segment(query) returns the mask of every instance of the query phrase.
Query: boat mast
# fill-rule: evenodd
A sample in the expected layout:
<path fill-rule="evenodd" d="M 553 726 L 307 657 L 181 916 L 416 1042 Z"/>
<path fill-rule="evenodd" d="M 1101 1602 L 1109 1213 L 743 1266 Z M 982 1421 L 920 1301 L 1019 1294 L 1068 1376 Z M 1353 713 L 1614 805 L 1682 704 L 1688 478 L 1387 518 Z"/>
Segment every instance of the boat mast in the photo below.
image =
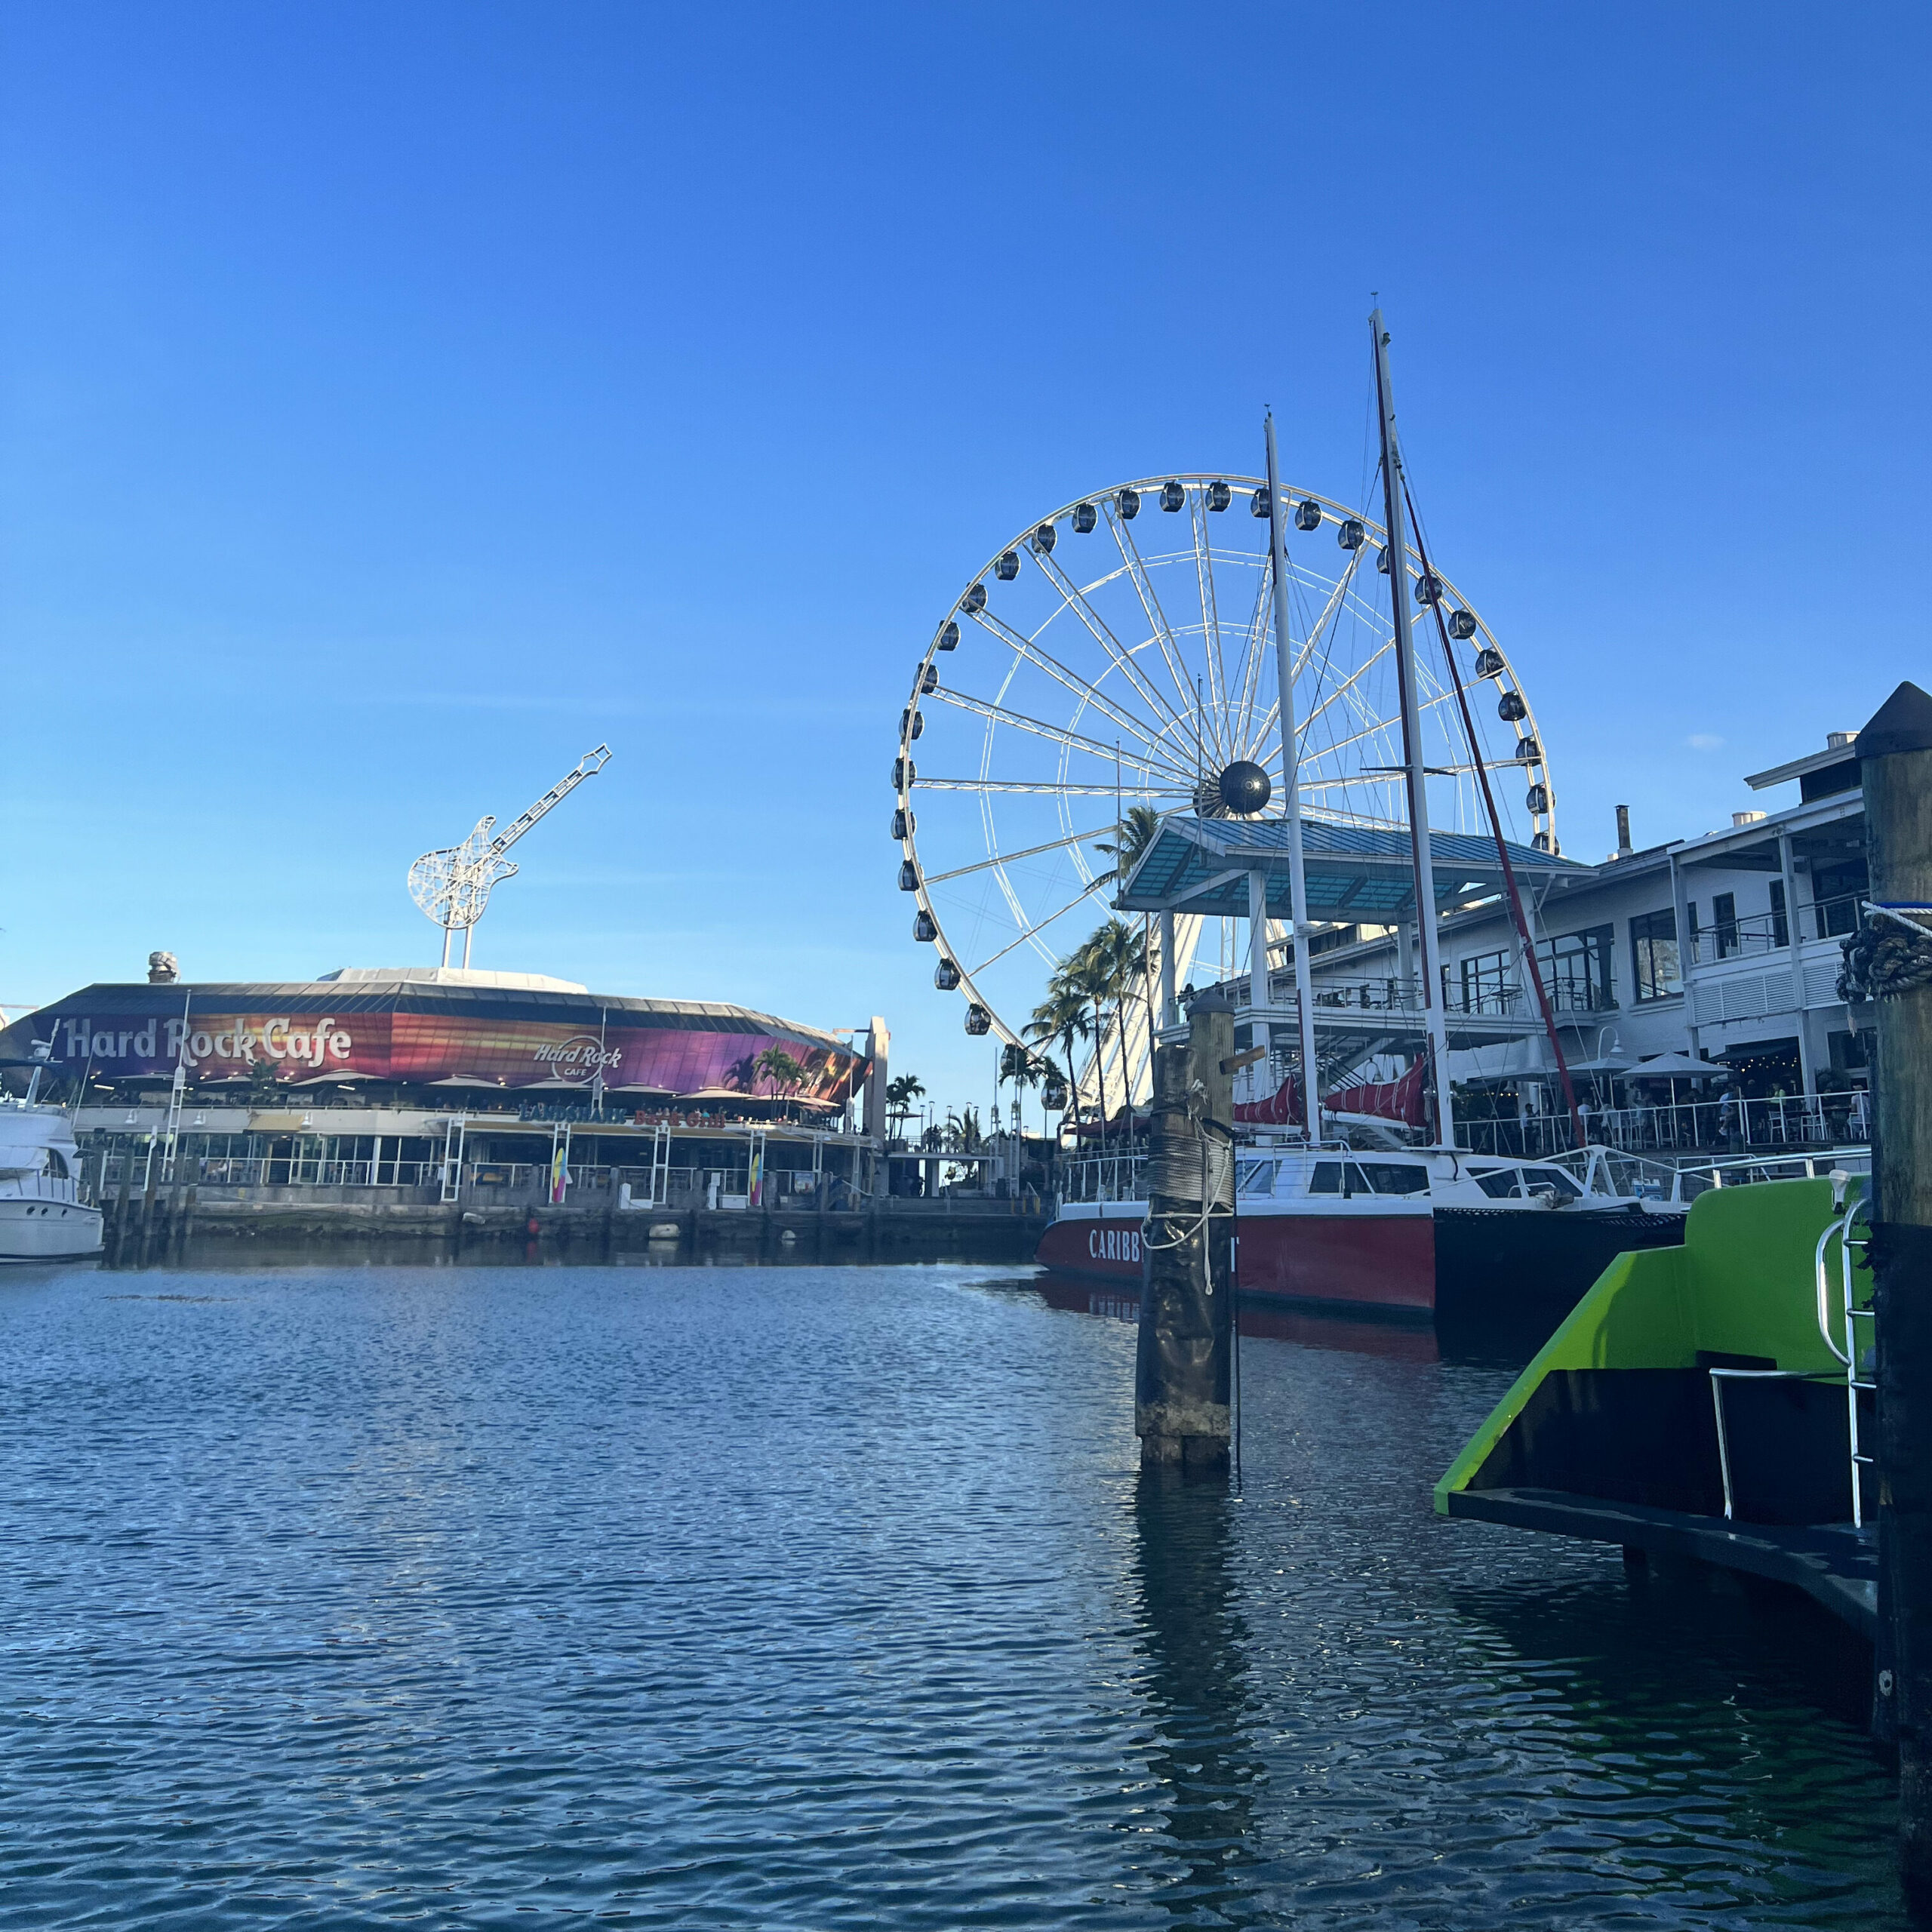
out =
<path fill-rule="evenodd" d="M 1273 605 L 1290 873 L 1291 924 L 1299 1020 L 1303 1119 L 1310 1143 L 1319 1138 L 1319 1109 L 1312 979 L 1306 949 L 1309 929 L 1299 778 L 1298 730 L 1294 703 L 1292 654 L 1288 627 L 1284 509 L 1279 485 L 1275 430 L 1271 411 L 1265 417 L 1266 479 L 1269 493 Z"/>
<path fill-rule="evenodd" d="M 1416 663 L 1407 601 L 1408 578 L 1403 503 L 1404 481 L 1396 430 L 1387 352 L 1389 339 L 1378 306 L 1370 317 L 1375 364 L 1386 512 L 1388 563 L 1404 744 L 1403 752 L 1414 875 L 1424 1017 L 1427 1039 L 1428 1076 L 1437 1140 L 1445 1146 L 1453 1140 L 1453 1124 L 1447 1103 L 1446 1028 L 1440 977 L 1439 948 Z"/>

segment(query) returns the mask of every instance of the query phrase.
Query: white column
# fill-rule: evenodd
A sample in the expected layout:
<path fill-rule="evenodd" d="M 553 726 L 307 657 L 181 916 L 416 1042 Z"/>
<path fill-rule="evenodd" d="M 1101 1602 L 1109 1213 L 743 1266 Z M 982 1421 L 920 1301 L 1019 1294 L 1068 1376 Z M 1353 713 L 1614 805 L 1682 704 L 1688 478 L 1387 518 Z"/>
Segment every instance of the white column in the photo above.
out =
<path fill-rule="evenodd" d="M 1779 833 L 1778 844 L 1783 894 L 1792 1004 L 1796 1014 L 1802 1088 L 1806 1097 L 1814 1097 L 1817 1091 L 1813 1053 L 1806 1018 L 1803 937 L 1798 907 L 1792 844 L 1789 831 Z"/>
<path fill-rule="evenodd" d="M 1290 931 L 1298 1009 L 1300 1054 L 1305 1124 L 1311 1142 L 1320 1136 L 1319 1095 L 1311 974 L 1306 951 L 1309 928 L 1298 771 L 1298 731 L 1294 703 L 1292 655 L 1288 629 L 1284 506 L 1281 500 L 1272 413 L 1265 422 L 1267 475 L 1269 497 L 1273 611 L 1278 677 L 1278 718 L 1281 736 L 1284 807 L 1288 829 L 1291 892 Z"/>
<path fill-rule="evenodd" d="M 1177 1008 L 1175 921 L 1172 912 L 1163 909 L 1159 916 L 1159 955 L 1161 1025 L 1164 1027 L 1173 1026 L 1177 1021 Z"/>
<path fill-rule="evenodd" d="M 1266 875 L 1264 871 L 1257 868 L 1248 874 L 1249 903 L 1251 1004 L 1258 1016 L 1264 1014 L 1270 1004 L 1267 954 Z M 1266 1031 L 1257 1035 L 1255 1044 L 1266 1044 Z M 1265 1027 L 1266 1020 L 1257 1017 L 1257 1023 Z"/>

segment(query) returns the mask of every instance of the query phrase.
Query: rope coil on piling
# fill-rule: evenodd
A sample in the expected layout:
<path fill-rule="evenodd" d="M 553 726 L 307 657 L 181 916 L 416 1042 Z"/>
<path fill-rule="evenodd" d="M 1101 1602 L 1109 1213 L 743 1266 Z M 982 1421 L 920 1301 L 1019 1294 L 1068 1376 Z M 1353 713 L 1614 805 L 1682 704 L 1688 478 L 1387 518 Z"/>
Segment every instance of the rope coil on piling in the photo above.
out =
<path fill-rule="evenodd" d="M 1177 1141 L 1161 1138 L 1150 1152 L 1148 1168 L 1149 1212 L 1140 1226 L 1143 1247 L 1158 1251 L 1180 1247 L 1205 1235 L 1211 1217 L 1229 1217 L 1234 1213 L 1235 1148 L 1232 1126 L 1196 1114 L 1192 1104 L 1186 1109 L 1170 1108 L 1163 1111 L 1195 1118 L 1199 1130 L 1195 1136 Z M 1150 1204 L 1156 1195 L 1180 1201 L 1199 1212 L 1155 1215 Z M 1159 1240 L 1153 1236 L 1157 1220 L 1164 1220 L 1171 1231 L 1180 1228 L 1171 1240 Z"/>
<path fill-rule="evenodd" d="M 1887 906 L 1867 902 L 1863 907 L 1872 921 L 1841 942 L 1844 963 L 1836 986 L 1837 998 L 1848 1003 L 1897 998 L 1915 987 L 1932 983 L 1932 931 L 1921 921 L 1932 913 L 1932 908 Z"/>

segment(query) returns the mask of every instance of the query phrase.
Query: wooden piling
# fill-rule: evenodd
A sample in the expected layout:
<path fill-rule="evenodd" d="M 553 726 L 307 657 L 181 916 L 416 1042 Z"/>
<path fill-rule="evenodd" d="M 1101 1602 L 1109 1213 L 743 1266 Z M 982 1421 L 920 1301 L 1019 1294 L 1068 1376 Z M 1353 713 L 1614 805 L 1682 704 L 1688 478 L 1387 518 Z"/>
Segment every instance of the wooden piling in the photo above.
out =
<path fill-rule="evenodd" d="M 137 1266 L 145 1269 L 150 1263 L 158 1183 L 156 1177 L 153 1148 L 151 1144 L 149 1150 L 146 1174 L 140 1211 Z"/>
<path fill-rule="evenodd" d="M 1197 1001 L 1187 1041 L 1156 1047 L 1146 1224 L 1142 1236 L 1143 1286 L 1137 1361 L 1135 1429 L 1141 1440 L 1143 1466 L 1208 1472 L 1227 1468 L 1230 1441 L 1230 1376 L 1233 1306 L 1231 1244 L 1233 1177 L 1232 1118 L 1232 1013 Z"/>
<path fill-rule="evenodd" d="M 112 1244 L 108 1262 L 110 1266 L 118 1266 L 121 1263 L 128 1235 L 131 1188 L 132 1153 L 125 1151 L 122 1156 L 122 1169 L 118 1192 L 113 1218 Z"/>
<path fill-rule="evenodd" d="M 1932 943 L 1915 940 L 1909 928 L 1878 916 L 1854 940 L 1854 971 L 1868 971 L 1875 1016 L 1871 1262 L 1875 1275 L 1881 1651 L 1880 1724 L 1895 1734 L 1899 1749 L 1901 1878 L 1915 1913 L 1932 1912 Z M 1883 906 L 1932 905 L 1932 696 L 1907 682 L 1894 693 L 1859 736 L 1872 902 Z"/>

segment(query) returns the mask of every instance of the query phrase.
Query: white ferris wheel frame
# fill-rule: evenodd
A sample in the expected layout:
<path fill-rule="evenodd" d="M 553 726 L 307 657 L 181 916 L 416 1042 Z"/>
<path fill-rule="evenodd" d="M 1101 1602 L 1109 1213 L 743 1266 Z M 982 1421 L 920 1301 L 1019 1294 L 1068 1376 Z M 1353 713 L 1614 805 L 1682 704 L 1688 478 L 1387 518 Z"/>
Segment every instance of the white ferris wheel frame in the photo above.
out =
<path fill-rule="evenodd" d="M 1075 784 L 1066 775 L 1074 751 L 1120 760 L 1141 776 L 1187 776 L 1158 746 L 1177 726 L 1194 746 L 1194 728 L 1163 699 L 1135 661 L 1150 646 L 1158 648 L 1178 686 L 1178 645 L 1148 576 L 1148 565 L 1115 505 L 1128 491 L 1158 511 L 1159 492 L 1176 483 L 1185 491 L 1209 662 L 1226 675 L 1219 646 L 1223 628 L 1214 600 L 1211 515 L 1235 514 L 1238 500 L 1267 489 L 1264 478 L 1226 473 L 1171 472 L 1113 485 L 1065 503 L 995 549 L 941 618 L 918 663 L 900 723 L 893 777 L 896 807 L 903 816 L 901 878 L 909 865 L 917 913 L 931 924 L 938 957 L 955 968 L 971 1030 L 975 1010 L 987 1016 L 986 1029 L 1006 1044 L 1036 1051 L 979 990 L 977 977 L 1030 941 L 1050 966 L 1056 962 L 1036 937 L 1107 882 L 1109 874 L 1091 875 L 1081 845 L 1114 829 L 1113 820 L 1083 832 L 1069 817 L 1070 801 L 1084 796 L 1115 798 L 1115 786 Z M 994 701 L 926 684 L 948 649 L 943 641 L 949 625 L 958 625 L 960 648 L 971 624 L 1011 654 L 998 688 L 1004 694 L 1023 663 L 1031 663 L 1078 700 L 1076 721 L 1091 710 L 1134 736 L 1144 749 L 1129 754 L 1073 729 L 1005 710 Z M 992 779 L 992 730 L 983 734 L 979 774 L 971 778 L 918 778 L 914 749 L 922 699 L 934 697 L 997 725 L 1034 732 L 1060 743 L 1060 785 Z M 1444 605 L 1468 613 L 1475 629 L 1462 643 L 1494 654 L 1492 670 L 1465 680 L 1465 688 L 1488 682 L 1523 707 L 1513 723 L 1518 743 L 1533 746 L 1534 758 L 1484 760 L 1490 770 L 1507 765 L 1527 773 L 1543 795 L 1543 809 L 1530 811 L 1536 845 L 1556 852 L 1556 792 L 1533 705 L 1506 651 L 1473 605 L 1438 565 L 1432 571 Z M 1256 718 L 1254 707 L 1263 687 L 1273 558 L 1223 549 L 1223 560 L 1258 571 L 1257 596 L 1242 657 L 1244 734 L 1223 737 L 1223 712 L 1213 695 L 1214 743 L 1198 745 L 1201 762 L 1212 770 L 1266 749 L 1271 731 L 1279 748 L 1278 698 Z M 997 952 L 970 967 L 948 938 L 929 886 L 990 870 L 1020 931 Z M 928 875 L 917 851 L 915 798 L 919 789 L 976 791 L 988 849 L 986 857 Z M 1036 640 L 1057 619 L 1071 611 L 1128 685 L 1168 714 L 1170 721 L 1153 736 L 1094 683 L 1040 647 Z M 1284 503 L 1318 505 L 1322 528 L 1358 522 L 1364 537 L 1331 588 L 1327 606 L 1306 638 L 1295 645 L 1297 675 L 1331 621 L 1347 601 L 1362 559 L 1386 549 L 1386 527 L 1364 512 L 1314 492 L 1284 484 Z M 1060 601 L 1029 633 L 1011 627 L 991 610 L 985 587 L 1009 555 L 1032 563 L 1059 593 Z M 1009 863 L 1056 850 L 1070 851 L 1085 887 L 1073 900 L 1041 918 L 1032 918 L 1005 869 Z M 1012 852 L 998 850 L 990 800 L 1003 792 L 1042 794 L 1055 798 L 1063 836 Z M 1091 509 L 1112 537 L 1119 564 L 1081 583 L 1053 558 L 1060 528 L 1083 509 Z M 1124 577 L 1131 579 L 1150 629 L 1147 638 L 1131 645 L 1115 635 L 1088 601 L 1091 594 Z M 1389 820 L 1337 808 L 1318 795 L 1358 779 L 1303 780 L 1304 808 L 1327 820 L 1386 825 Z M 1315 755 L 1320 760 L 1400 721 L 1382 720 Z M 1423 578 L 1423 563 L 1412 546 L 1405 546 L 1405 595 Z M 1352 685 L 1393 647 L 1392 637 L 1349 676 Z M 1208 492 L 1218 485 L 1227 488 L 1231 501 L 1220 512 L 1208 508 Z M 1156 566 L 1174 565 L 1187 554 L 1180 549 L 1153 557 Z M 1209 704 L 1198 707 L 1202 741 L 1208 738 Z M 1297 718 L 1297 739 L 1304 743 L 1313 715 Z M 1454 697 L 1447 685 L 1430 700 L 1428 709 Z M 1043 549 L 1038 537 L 1051 527 L 1056 542 Z M 1190 809 L 1191 798 L 1160 816 Z M 1327 694 L 1324 707 L 1339 697 L 1346 685 Z M 1279 785 L 1278 755 L 1269 779 Z M 1458 716 L 1451 735 L 1463 736 Z"/>

